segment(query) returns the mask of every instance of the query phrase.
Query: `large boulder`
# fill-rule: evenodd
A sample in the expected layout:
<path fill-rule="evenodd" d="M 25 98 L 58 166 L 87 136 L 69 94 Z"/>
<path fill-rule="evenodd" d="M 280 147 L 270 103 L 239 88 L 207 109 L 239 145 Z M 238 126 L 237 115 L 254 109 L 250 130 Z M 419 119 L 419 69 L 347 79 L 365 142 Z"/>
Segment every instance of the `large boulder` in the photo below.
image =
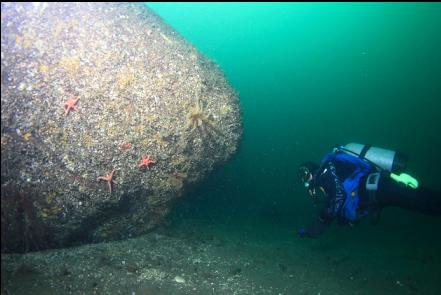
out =
<path fill-rule="evenodd" d="M 1 248 L 2 252 L 28 251 L 124 238 L 145 233 L 161 223 L 175 201 L 190 186 L 201 181 L 215 166 L 224 162 L 236 151 L 241 134 L 240 110 L 237 96 L 217 66 L 198 51 L 144 5 L 123 3 L 1 3 Z"/>

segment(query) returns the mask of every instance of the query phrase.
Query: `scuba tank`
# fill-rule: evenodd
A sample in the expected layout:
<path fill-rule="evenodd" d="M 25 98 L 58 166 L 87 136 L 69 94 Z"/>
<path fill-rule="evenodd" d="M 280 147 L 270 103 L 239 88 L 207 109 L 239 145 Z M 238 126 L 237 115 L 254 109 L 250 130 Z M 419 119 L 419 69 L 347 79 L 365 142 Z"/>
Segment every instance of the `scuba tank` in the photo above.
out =
<path fill-rule="evenodd" d="M 402 173 L 405 170 L 407 162 L 407 157 L 399 152 L 357 143 L 349 143 L 344 146 L 340 146 L 334 149 L 342 151 L 348 154 L 354 155 L 361 159 L 366 161 L 375 166 L 380 171 L 385 171 L 390 172 L 389 176 L 396 181 L 404 184 L 414 189 L 418 188 L 418 181 L 414 178 L 406 173 Z M 366 185 L 368 190 L 376 190 L 378 184 L 379 174 L 377 173 L 371 173 L 368 178 L 367 184 Z M 397 173 L 400 173 L 398 176 Z"/>
<path fill-rule="evenodd" d="M 413 189 L 418 188 L 418 181 L 411 176 L 403 172 L 406 167 L 407 161 L 407 157 L 398 152 L 394 151 L 362 144 L 354 143 L 350 143 L 343 146 L 338 146 L 334 148 L 334 158 L 337 159 L 347 160 L 355 164 L 356 168 L 352 174 L 343 181 L 343 187 L 347 196 L 345 199 L 342 210 L 343 215 L 347 220 L 354 221 L 360 218 L 358 210 L 359 200 L 358 193 L 358 189 L 361 179 L 366 176 L 365 187 L 368 195 L 370 207 L 364 214 L 370 211 L 374 212 L 373 217 L 378 216 L 379 212 L 375 207 L 377 200 L 376 194 L 379 186 L 379 181 L 381 177 L 387 177 L 386 174 L 392 179 Z M 373 172 L 371 168 L 375 168 L 377 171 Z"/>
<path fill-rule="evenodd" d="M 370 163 L 374 165 L 381 170 L 388 171 L 394 173 L 399 173 L 404 171 L 406 167 L 407 161 L 407 157 L 399 152 L 394 151 L 362 144 L 354 143 L 350 143 L 339 148 L 344 152 L 349 154 L 356 155 L 362 160 L 366 160 Z"/>

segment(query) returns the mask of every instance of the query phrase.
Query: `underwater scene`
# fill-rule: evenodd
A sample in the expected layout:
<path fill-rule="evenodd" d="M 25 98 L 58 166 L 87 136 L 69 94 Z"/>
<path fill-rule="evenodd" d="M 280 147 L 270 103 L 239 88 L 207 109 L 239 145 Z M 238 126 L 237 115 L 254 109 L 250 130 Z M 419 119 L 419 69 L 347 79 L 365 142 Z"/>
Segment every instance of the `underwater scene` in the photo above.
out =
<path fill-rule="evenodd" d="M 441 3 L 159 3 L 89 2 L 85 3 L 1 2 L 1 295 L 42 294 L 252 294 L 301 295 L 441 294 L 441 115 Z"/>

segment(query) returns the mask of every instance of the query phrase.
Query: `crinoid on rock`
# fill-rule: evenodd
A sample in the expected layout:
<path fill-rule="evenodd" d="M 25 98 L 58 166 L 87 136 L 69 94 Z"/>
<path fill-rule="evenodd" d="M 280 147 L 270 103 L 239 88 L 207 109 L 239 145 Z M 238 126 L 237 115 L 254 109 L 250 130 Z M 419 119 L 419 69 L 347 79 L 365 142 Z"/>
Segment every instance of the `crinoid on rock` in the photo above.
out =
<path fill-rule="evenodd" d="M 188 176 L 187 173 L 183 172 L 175 172 L 171 174 L 170 174 L 167 180 L 167 182 L 169 186 L 172 190 L 180 192 L 183 187 L 184 183 L 186 180 Z"/>
<path fill-rule="evenodd" d="M 205 126 L 203 125 L 212 125 L 212 121 L 210 120 L 208 115 L 205 109 L 201 99 L 198 99 L 195 106 L 191 108 L 187 116 L 187 122 L 186 129 L 194 130 L 196 128 L 201 128 Z"/>
<path fill-rule="evenodd" d="M 187 118 L 186 130 L 188 131 L 187 135 L 190 138 L 198 137 L 200 139 L 196 141 L 192 140 L 188 141 L 194 144 L 196 143 L 211 149 L 217 149 L 220 145 L 224 145 L 225 131 L 220 127 L 222 126 L 221 122 L 214 122 L 211 118 L 210 114 L 203 104 L 202 100 L 198 99 L 195 105 L 189 111 Z"/>

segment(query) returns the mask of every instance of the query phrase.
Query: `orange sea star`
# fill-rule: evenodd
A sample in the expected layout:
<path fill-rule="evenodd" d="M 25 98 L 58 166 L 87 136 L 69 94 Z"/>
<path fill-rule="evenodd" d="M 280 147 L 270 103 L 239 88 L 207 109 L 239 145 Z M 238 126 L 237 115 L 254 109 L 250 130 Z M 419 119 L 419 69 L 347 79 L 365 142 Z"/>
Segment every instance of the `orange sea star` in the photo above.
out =
<path fill-rule="evenodd" d="M 76 111 L 78 111 L 78 107 L 77 109 L 76 104 L 78 102 L 79 98 L 76 98 L 78 97 L 72 95 L 64 105 L 65 113 L 66 117 L 71 110 Z"/>
<path fill-rule="evenodd" d="M 149 154 L 147 157 L 143 155 L 142 154 L 142 158 L 140 164 L 137 166 L 140 168 L 145 167 L 149 168 L 149 165 L 153 163 L 156 163 L 156 161 L 152 160 Z"/>
<path fill-rule="evenodd" d="M 110 194 L 111 192 L 112 194 L 112 189 L 113 179 L 115 171 L 115 168 L 111 173 L 105 176 L 101 176 L 97 178 L 97 181 L 103 180 L 107 182 L 108 184 Z"/>

